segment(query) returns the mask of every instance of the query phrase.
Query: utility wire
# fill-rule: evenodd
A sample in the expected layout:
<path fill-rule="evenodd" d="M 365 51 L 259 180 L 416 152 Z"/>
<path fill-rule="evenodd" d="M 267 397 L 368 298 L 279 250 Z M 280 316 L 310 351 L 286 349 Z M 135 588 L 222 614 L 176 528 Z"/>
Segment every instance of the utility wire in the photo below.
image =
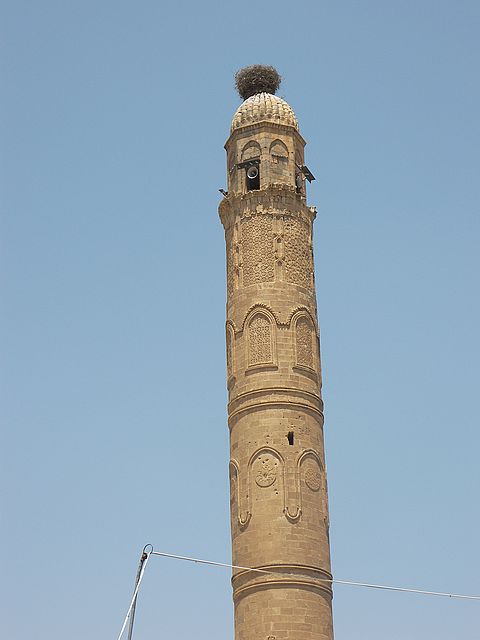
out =
<path fill-rule="evenodd" d="M 468 595 L 443 592 L 430 591 L 417 589 L 386 585 L 375 584 L 336 579 L 316 579 L 323 582 L 332 583 L 376 589 L 412 593 L 425 595 L 438 596 L 461 599 L 480 600 L 480 595 Z M 263 569 L 234 565 L 196 558 L 167 553 L 165 552 L 152 551 L 151 555 L 173 558 L 174 559 L 234 569 L 244 570 L 266 574 L 276 574 L 276 571 L 269 569 Z"/>
<path fill-rule="evenodd" d="M 135 586 L 132 598 L 119 635 L 117 640 L 121 640 L 123 634 L 130 617 L 129 636 L 129 640 L 131 640 L 136 603 L 140 585 L 144 575 L 146 566 L 151 555 L 196 563 L 232 569 L 236 569 L 255 572 L 265 574 L 278 574 L 278 572 L 271 569 L 264 569 L 235 565 L 163 552 L 155 551 L 152 545 L 146 545 L 143 550 L 137 574 Z M 316 578 L 320 582 L 331 583 L 375 589 L 402 592 L 425 595 L 446 597 L 450 598 L 474 600 L 480 601 L 480 595 L 470 595 L 431 591 L 387 585 L 360 582 L 336 579 L 324 579 Z M 146 551 L 149 546 L 152 550 Z M 282 571 L 282 575 L 286 575 Z"/>

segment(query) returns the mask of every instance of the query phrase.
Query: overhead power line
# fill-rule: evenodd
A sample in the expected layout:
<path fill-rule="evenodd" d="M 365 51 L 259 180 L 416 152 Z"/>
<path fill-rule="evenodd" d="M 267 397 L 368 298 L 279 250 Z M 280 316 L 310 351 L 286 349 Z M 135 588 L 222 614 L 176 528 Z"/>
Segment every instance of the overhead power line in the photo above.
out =
<path fill-rule="evenodd" d="M 452 598 L 468 599 L 475 600 L 480 600 L 480 595 L 468 595 L 443 592 L 430 591 L 417 589 L 386 585 L 359 582 L 346 580 L 334 579 L 316 579 L 323 582 L 385 590 L 407 592 L 425 595 L 440 596 Z M 223 567 L 227 568 L 245 570 L 262 573 L 273 574 L 279 573 L 272 569 L 263 569 L 234 565 L 207 560 L 172 554 L 164 552 L 160 552 L 152 551 L 152 555 L 160 556 L 197 563 Z M 283 571 L 281 575 L 287 575 Z"/>
<path fill-rule="evenodd" d="M 143 550 L 138 571 L 133 595 L 119 635 L 117 640 L 121 639 L 130 617 L 129 634 L 129 640 L 130 640 L 133 627 L 133 619 L 140 585 L 144 575 L 146 566 L 149 559 L 152 555 L 201 564 L 231 569 L 236 569 L 250 571 L 265 574 L 275 574 L 280 573 L 274 569 L 263 569 L 236 565 L 164 552 L 154 551 L 153 545 L 146 545 Z M 436 596 L 460 599 L 476 600 L 480 602 L 480 595 L 472 595 L 433 591 L 402 587 L 338 579 L 334 578 L 330 579 L 317 579 L 322 582 L 375 589 L 410 593 L 422 595 Z M 287 575 L 283 571 L 281 575 Z"/>

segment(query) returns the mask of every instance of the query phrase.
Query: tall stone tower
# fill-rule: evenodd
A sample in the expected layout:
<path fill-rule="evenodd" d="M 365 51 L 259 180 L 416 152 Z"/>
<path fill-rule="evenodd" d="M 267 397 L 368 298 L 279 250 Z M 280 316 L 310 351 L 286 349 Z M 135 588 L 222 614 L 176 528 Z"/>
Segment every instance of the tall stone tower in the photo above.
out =
<path fill-rule="evenodd" d="M 237 73 L 237 87 L 245 100 L 235 112 L 226 146 L 228 179 L 228 190 L 218 209 L 225 230 L 227 263 L 227 311 L 226 332 L 228 407 L 230 438 L 231 527 L 234 565 L 271 570 L 270 574 L 234 569 L 232 579 L 235 610 L 235 640 L 329 640 L 333 639 L 331 599 L 328 504 L 323 436 L 323 405 L 321 397 L 321 371 L 311 232 L 316 209 L 306 205 L 305 178 L 313 178 L 304 163 L 304 145 L 294 112 L 284 100 L 274 95 L 280 79 L 273 68 L 254 66 Z"/>

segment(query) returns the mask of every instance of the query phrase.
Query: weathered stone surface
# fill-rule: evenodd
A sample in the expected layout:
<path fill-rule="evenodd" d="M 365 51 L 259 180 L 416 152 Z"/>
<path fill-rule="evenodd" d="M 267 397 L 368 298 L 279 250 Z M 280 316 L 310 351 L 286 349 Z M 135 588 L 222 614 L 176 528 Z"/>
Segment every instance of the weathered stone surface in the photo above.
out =
<path fill-rule="evenodd" d="M 312 228 L 316 209 L 306 206 L 304 181 L 299 172 L 304 163 L 304 143 L 291 107 L 273 95 L 266 99 L 252 96 L 236 112 L 227 144 L 228 193 L 219 206 L 227 244 L 227 323 L 226 327 L 228 406 L 231 452 L 230 470 L 233 565 L 270 569 L 273 573 L 257 573 L 235 569 L 232 580 L 235 611 L 235 640 L 333 640 L 328 507 L 323 437 L 323 412 L 318 323 L 313 271 Z M 251 162 L 259 169 L 259 187 L 250 191 L 246 171 Z"/>

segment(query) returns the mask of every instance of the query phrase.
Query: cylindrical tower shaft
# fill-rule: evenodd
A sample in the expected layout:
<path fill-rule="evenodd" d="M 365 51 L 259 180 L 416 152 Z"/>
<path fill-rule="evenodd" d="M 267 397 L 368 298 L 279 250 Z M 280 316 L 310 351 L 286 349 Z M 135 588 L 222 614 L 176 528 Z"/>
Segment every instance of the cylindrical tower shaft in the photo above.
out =
<path fill-rule="evenodd" d="M 315 209 L 306 205 L 304 179 L 304 144 L 293 112 L 283 100 L 265 92 L 248 97 L 234 116 L 231 134 L 226 144 L 228 167 L 228 193 L 218 208 L 225 230 L 227 254 L 227 316 L 226 331 L 229 402 L 231 509 L 233 565 L 271 570 L 266 574 L 234 569 L 232 581 L 235 610 L 235 640 L 332 640 L 332 623 L 327 490 L 323 438 L 323 411 L 318 326 L 313 268 L 312 231 Z"/>

